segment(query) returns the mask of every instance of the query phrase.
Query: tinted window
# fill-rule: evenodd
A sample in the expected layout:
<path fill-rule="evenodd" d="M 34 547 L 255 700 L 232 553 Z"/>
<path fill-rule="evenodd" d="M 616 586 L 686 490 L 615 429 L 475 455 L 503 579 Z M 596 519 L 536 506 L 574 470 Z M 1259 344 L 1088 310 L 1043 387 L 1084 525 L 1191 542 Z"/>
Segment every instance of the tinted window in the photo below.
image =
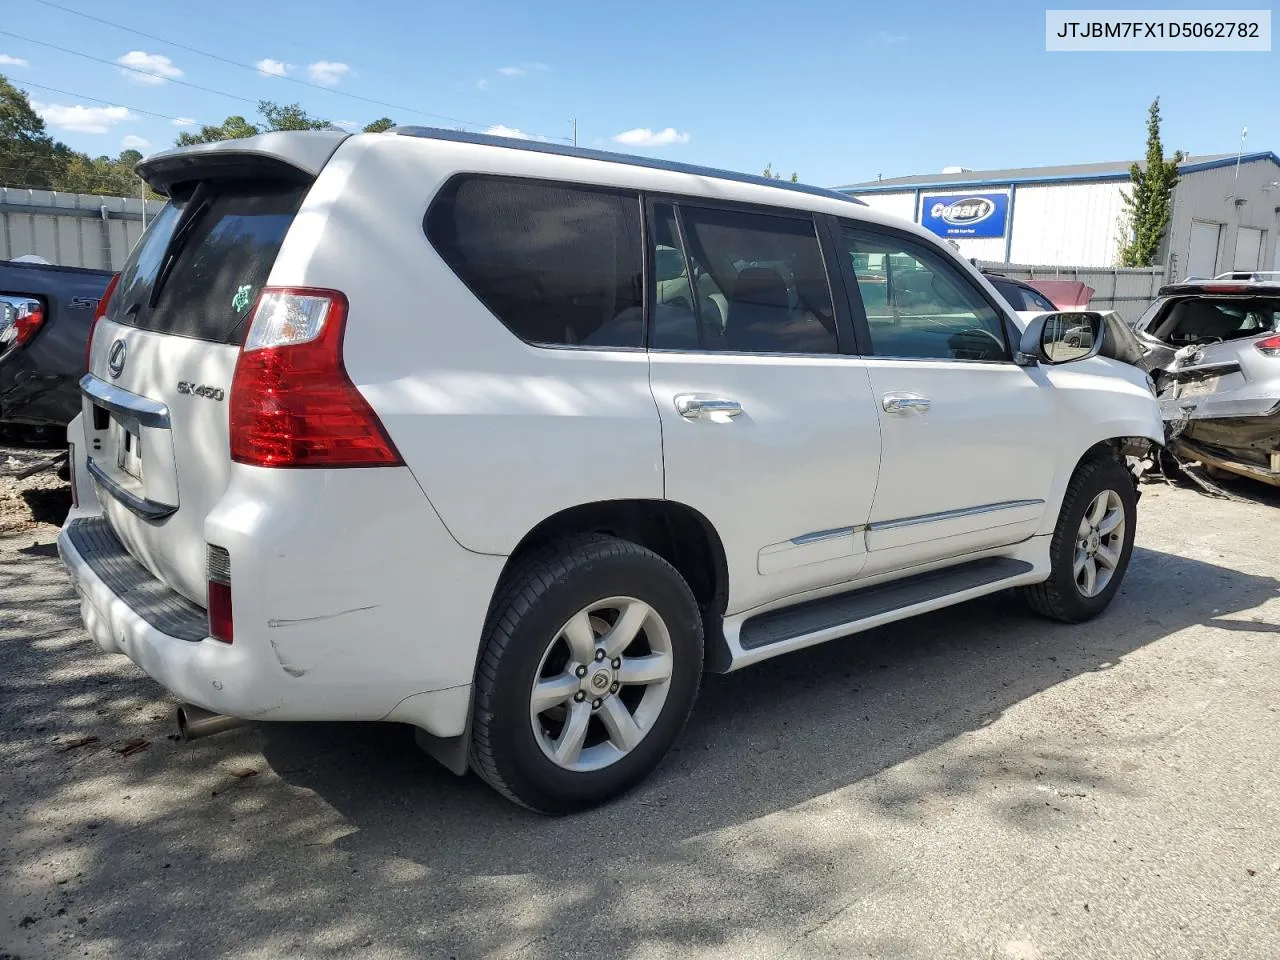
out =
<path fill-rule="evenodd" d="M 643 265 L 638 194 L 542 182 L 485 177 L 460 178 L 447 185 L 429 210 L 426 226 L 428 237 L 441 256 L 482 303 L 515 335 L 537 344 L 606 347 L 638 347 L 643 345 Z"/>
<path fill-rule="evenodd" d="M 112 319 L 157 332 L 219 342 L 241 341 L 248 316 L 266 280 L 307 189 L 305 185 L 262 182 L 224 184 L 206 184 L 188 198 L 171 204 L 156 219 L 122 272 L 119 292 L 113 298 Z"/>
<path fill-rule="evenodd" d="M 1024 302 L 1024 291 L 1019 286 L 1008 281 L 991 277 L 987 277 L 996 290 L 1008 303 L 1016 311 L 1035 309 L 1034 307 L 1027 307 Z"/>
<path fill-rule="evenodd" d="M 975 285 L 941 255 L 911 241 L 845 228 L 841 237 L 852 260 L 869 327 L 873 355 L 887 357 L 1000 361 L 1009 359 L 1002 317 L 981 295 Z"/>
<path fill-rule="evenodd" d="M 1027 310 L 1043 311 L 1048 312 L 1056 312 L 1057 308 L 1049 299 L 1035 290 L 1028 287 L 1022 287 L 1022 291 Z"/>
<path fill-rule="evenodd" d="M 835 353 L 837 348 L 831 292 L 812 219 L 679 205 L 680 226 L 677 231 L 675 210 L 669 204 L 655 207 L 655 263 L 669 259 L 666 249 L 680 249 L 682 240 L 688 266 L 674 276 L 659 271 L 656 279 L 653 345 L 658 348 L 720 350 L 760 353 Z"/>

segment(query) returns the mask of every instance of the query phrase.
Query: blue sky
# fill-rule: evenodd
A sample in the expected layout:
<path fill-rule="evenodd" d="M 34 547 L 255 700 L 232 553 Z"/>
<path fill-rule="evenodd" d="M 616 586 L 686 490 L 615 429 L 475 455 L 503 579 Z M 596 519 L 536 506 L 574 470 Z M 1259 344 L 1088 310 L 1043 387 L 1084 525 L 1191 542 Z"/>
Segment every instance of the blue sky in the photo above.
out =
<path fill-rule="evenodd" d="M 261 0 L 121 0 L 108 6 L 79 0 L 56 3 L 234 61 L 317 84 L 309 87 L 88 20 L 35 0 L 10 3 L 0 29 L 107 60 L 104 64 L 0 33 L 0 70 L 30 93 L 56 137 L 95 155 L 134 145 L 145 152 L 170 146 L 179 129 L 170 117 L 214 124 L 236 112 L 253 118 L 255 100 L 298 101 L 313 115 L 361 124 L 385 114 L 402 123 L 510 129 L 550 137 L 569 137 L 571 117 L 578 118 L 579 143 L 758 173 L 765 163 L 821 186 L 932 171 L 954 163 L 975 169 L 1137 158 L 1143 151 L 1146 106 L 1161 95 L 1166 148 L 1207 154 L 1236 150 L 1241 127 L 1248 125 L 1247 151 L 1280 150 L 1280 53 L 1045 53 L 1043 5 L 1020 3 L 893 2 L 708 0 L 627 5 L 581 0 L 534 4 L 500 0 L 436 3 L 385 0 L 358 5 Z M 158 75 L 143 77 L 112 65 L 121 58 Z M 393 103 L 422 113 L 361 102 L 348 94 Z M 1162 8 L 1207 7 L 1166 2 Z M 178 85 L 179 79 L 220 93 Z"/>

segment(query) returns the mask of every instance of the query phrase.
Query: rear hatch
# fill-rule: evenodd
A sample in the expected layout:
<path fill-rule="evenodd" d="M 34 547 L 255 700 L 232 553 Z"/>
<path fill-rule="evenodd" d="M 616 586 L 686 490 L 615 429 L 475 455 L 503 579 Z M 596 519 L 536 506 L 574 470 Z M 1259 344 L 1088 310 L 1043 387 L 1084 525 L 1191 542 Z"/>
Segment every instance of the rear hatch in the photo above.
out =
<path fill-rule="evenodd" d="M 1174 352 L 1162 365 L 1165 372 L 1161 397 L 1166 419 L 1243 418 L 1269 415 L 1280 406 L 1280 303 L 1280 295 L 1264 296 L 1200 296 L 1174 303 L 1169 311 L 1170 321 L 1178 329 L 1162 330 L 1162 346 Z M 1177 324 L 1177 310 L 1187 312 L 1189 319 Z"/>
<path fill-rule="evenodd" d="M 204 607 L 207 599 L 205 517 L 223 496 L 231 477 L 227 403 L 237 360 L 259 292 L 266 286 L 278 253 L 318 169 L 340 140 L 339 136 L 313 170 L 249 149 L 261 137 L 222 149 L 172 152 L 142 164 L 141 171 L 171 199 L 130 255 L 91 341 L 89 371 L 82 382 L 88 465 L 107 519 L 128 551 L 168 586 Z"/>

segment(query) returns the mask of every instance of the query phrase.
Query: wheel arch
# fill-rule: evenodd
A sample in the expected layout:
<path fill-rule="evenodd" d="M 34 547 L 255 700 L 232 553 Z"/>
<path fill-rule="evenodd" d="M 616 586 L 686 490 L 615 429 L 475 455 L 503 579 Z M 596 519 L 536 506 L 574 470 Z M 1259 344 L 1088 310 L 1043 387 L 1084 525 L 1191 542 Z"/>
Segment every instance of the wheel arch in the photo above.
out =
<path fill-rule="evenodd" d="M 722 541 L 711 522 L 694 508 L 673 500 L 625 499 L 591 502 L 564 509 L 542 520 L 524 535 L 508 557 L 494 595 L 498 596 L 502 583 L 517 562 L 530 551 L 552 542 L 583 534 L 598 533 L 637 543 L 652 550 L 676 568 L 685 579 L 700 605 L 722 614 L 727 601 L 728 576 L 727 561 Z"/>

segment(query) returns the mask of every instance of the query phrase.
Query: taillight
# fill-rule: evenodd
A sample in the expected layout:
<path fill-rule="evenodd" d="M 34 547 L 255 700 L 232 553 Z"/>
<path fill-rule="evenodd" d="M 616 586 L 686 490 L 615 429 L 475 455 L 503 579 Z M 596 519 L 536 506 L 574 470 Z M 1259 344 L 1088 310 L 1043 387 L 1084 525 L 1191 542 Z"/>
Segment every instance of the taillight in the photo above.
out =
<path fill-rule="evenodd" d="M 29 301 L 13 322 L 11 330 L 18 345 L 29 343 L 45 320 L 45 307 L 37 301 Z"/>
<path fill-rule="evenodd" d="M 207 576 L 207 607 L 209 634 L 211 638 L 230 644 L 234 638 L 232 607 L 231 576 L 229 552 L 223 547 L 207 544 L 206 562 Z"/>
<path fill-rule="evenodd" d="M 248 335 L 237 361 L 231 388 L 229 419 L 231 458 L 239 463 L 269 467 L 399 466 L 404 463 L 378 418 L 344 370 L 342 347 L 348 304 L 344 295 L 333 290 L 264 287 L 254 308 Z"/>
<path fill-rule="evenodd" d="M 1255 349 L 1267 356 L 1280 357 L 1280 335 L 1263 339 L 1254 343 Z"/>
<path fill-rule="evenodd" d="M 106 313 L 112 296 L 117 286 L 121 273 L 117 273 L 112 276 L 99 301 L 92 318 L 86 345 L 85 362 L 85 371 L 89 369 L 93 337 L 98 323 Z"/>

